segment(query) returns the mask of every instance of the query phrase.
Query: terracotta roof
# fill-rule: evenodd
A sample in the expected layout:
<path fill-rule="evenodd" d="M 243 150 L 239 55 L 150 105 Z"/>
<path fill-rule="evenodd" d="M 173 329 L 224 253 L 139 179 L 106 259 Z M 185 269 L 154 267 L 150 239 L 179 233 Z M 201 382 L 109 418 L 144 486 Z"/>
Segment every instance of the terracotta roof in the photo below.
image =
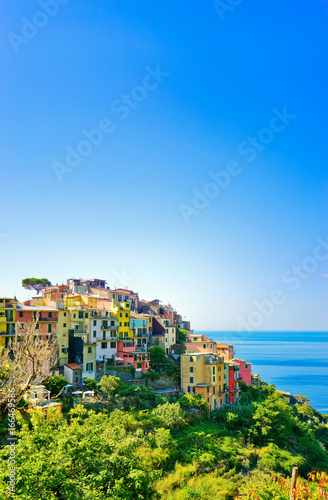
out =
<path fill-rule="evenodd" d="M 74 363 L 70 363 L 63 365 L 73 370 L 82 370 L 82 368 L 76 364 Z"/>

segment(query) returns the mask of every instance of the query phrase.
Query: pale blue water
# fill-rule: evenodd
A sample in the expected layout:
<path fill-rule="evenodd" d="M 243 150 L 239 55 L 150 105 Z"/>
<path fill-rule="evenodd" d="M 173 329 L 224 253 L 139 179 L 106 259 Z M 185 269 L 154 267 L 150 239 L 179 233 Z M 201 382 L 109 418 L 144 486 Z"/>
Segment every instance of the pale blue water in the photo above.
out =
<path fill-rule="evenodd" d="M 296 394 L 307 395 L 310 399 L 310 404 L 320 412 L 328 414 L 328 332 L 242 332 L 198 331 L 194 333 L 201 333 L 218 342 L 234 344 L 236 356 L 252 363 L 252 372 L 259 373 L 261 378 L 269 384 L 273 382 L 278 390 L 284 390 Z"/>

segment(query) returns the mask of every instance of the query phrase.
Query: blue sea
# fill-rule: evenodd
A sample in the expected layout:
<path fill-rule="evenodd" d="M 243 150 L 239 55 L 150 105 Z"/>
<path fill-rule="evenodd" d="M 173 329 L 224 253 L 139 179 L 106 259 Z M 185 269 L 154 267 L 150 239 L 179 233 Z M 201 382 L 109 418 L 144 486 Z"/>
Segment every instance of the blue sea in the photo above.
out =
<path fill-rule="evenodd" d="M 282 390 L 297 394 L 309 396 L 311 406 L 322 413 L 328 414 L 328 332 L 257 332 L 198 331 L 194 332 L 203 334 L 217 342 L 232 343 L 235 349 L 235 356 L 248 361 L 252 363 L 252 372 L 259 374 L 262 380 L 275 384 L 277 390 Z"/>

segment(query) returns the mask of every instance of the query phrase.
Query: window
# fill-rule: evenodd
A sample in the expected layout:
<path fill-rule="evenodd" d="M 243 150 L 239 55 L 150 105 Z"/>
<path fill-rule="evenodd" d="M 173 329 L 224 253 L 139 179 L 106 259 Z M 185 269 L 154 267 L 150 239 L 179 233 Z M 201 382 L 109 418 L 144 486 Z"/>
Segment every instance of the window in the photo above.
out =
<path fill-rule="evenodd" d="M 101 349 L 107 349 L 107 342 L 101 342 Z"/>
<path fill-rule="evenodd" d="M 190 372 L 193 373 L 193 366 L 190 366 Z"/>
<path fill-rule="evenodd" d="M 121 323 L 120 321 L 119 326 L 122 327 L 122 322 Z"/>
<path fill-rule="evenodd" d="M 52 325 L 50 324 L 48 324 L 48 333 L 52 333 Z"/>
<path fill-rule="evenodd" d="M 23 317 L 23 311 L 20 311 L 19 313 L 19 317 Z"/>
<path fill-rule="evenodd" d="M 39 330 L 40 326 L 38 322 L 36 325 L 36 330 Z"/>
<path fill-rule="evenodd" d="M 248 369 L 248 364 L 245 364 L 245 369 Z"/>
<path fill-rule="evenodd" d="M 215 386 L 213 386 L 213 395 L 215 395 Z"/>
<path fill-rule="evenodd" d="M 213 375 L 215 375 L 215 367 L 213 365 Z"/>
<path fill-rule="evenodd" d="M 115 294 L 113 294 L 113 299 L 115 299 Z"/>
<path fill-rule="evenodd" d="M 20 330 L 24 330 L 25 326 L 24 323 L 21 323 L 20 326 L 19 330 L 20 328 Z"/>
<path fill-rule="evenodd" d="M 218 367 L 218 372 L 221 372 L 221 366 Z"/>
<path fill-rule="evenodd" d="M 92 347 L 88 347 L 88 353 L 92 353 Z"/>
<path fill-rule="evenodd" d="M 210 401 L 208 397 L 207 400 L 208 403 Z"/>
<path fill-rule="evenodd" d="M 122 317 L 122 313 L 120 313 L 120 317 Z"/>
<path fill-rule="evenodd" d="M 106 311 L 106 317 L 108 317 L 108 311 Z"/>
<path fill-rule="evenodd" d="M 137 363 L 137 368 L 142 368 L 142 363 Z"/>
<path fill-rule="evenodd" d="M 73 318 L 76 318 L 76 314 L 74 312 Z"/>
<path fill-rule="evenodd" d="M 190 377 L 190 383 L 193 383 L 194 381 L 193 377 Z"/>
<path fill-rule="evenodd" d="M 66 328 L 66 323 L 63 323 L 63 327 Z"/>
<path fill-rule="evenodd" d="M 52 317 L 52 312 L 49 312 L 48 315 L 49 318 Z"/>
<path fill-rule="evenodd" d="M 103 332 L 103 340 L 106 340 L 106 332 Z"/>
<path fill-rule="evenodd" d="M 203 344 L 203 349 L 206 349 L 206 344 Z"/>
<path fill-rule="evenodd" d="M 93 326 L 96 326 L 97 325 L 97 321 L 95 320 L 93 320 Z"/>
<path fill-rule="evenodd" d="M 212 348 L 213 347 L 212 343 L 210 347 Z"/>
<path fill-rule="evenodd" d="M 190 362 L 193 362 L 193 358 L 194 357 L 190 356 Z"/>
<path fill-rule="evenodd" d="M 125 313 L 125 317 L 128 317 L 128 313 Z"/>
<path fill-rule="evenodd" d="M 213 382 L 215 382 L 215 376 L 213 376 Z"/>
<path fill-rule="evenodd" d="M 126 321 L 124 324 L 125 327 L 128 327 L 129 325 L 128 321 L 127 323 Z"/>
<path fill-rule="evenodd" d="M 221 376 L 219 376 L 219 381 L 221 381 Z"/>
<path fill-rule="evenodd" d="M 110 345 L 111 348 L 116 348 L 116 342 L 111 342 Z"/>
<path fill-rule="evenodd" d="M 221 385 L 219 385 L 219 393 L 221 393 Z"/>
<path fill-rule="evenodd" d="M 112 320 L 111 322 L 111 326 L 115 326 L 115 321 Z"/>
<path fill-rule="evenodd" d="M 86 367 L 87 371 L 93 371 L 93 363 L 87 363 Z"/>
<path fill-rule="evenodd" d="M 172 342 L 174 342 L 174 337 L 172 337 Z"/>
<path fill-rule="evenodd" d="M 88 318 L 89 317 L 89 313 L 85 313 L 85 318 Z"/>
<path fill-rule="evenodd" d="M 83 311 L 79 311 L 78 316 L 78 318 L 81 318 L 79 319 L 83 318 Z"/>
<path fill-rule="evenodd" d="M 64 317 L 66 317 L 67 313 L 65 311 L 64 313 Z"/>
<path fill-rule="evenodd" d="M 96 333 L 98 332 L 94 331 L 93 332 L 93 338 L 96 338 Z"/>

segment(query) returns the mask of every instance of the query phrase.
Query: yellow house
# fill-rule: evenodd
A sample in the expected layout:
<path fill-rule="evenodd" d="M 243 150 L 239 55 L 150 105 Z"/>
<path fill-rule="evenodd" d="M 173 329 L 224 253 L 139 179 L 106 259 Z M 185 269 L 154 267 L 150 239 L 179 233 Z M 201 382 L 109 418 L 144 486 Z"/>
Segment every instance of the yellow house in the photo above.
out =
<path fill-rule="evenodd" d="M 86 378 L 90 378 L 95 379 L 96 371 L 96 344 L 92 343 L 84 343 L 83 348 L 83 359 L 82 380 Z"/>
<path fill-rule="evenodd" d="M 14 298 L 0 298 L 0 336 L 1 346 L 7 346 L 10 341 L 15 335 L 16 308 L 18 301 Z"/>
<path fill-rule="evenodd" d="M 58 315 L 57 331 L 58 353 L 58 363 L 59 367 L 63 367 L 68 361 L 68 356 L 69 334 L 69 330 L 71 327 L 70 317 L 71 311 L 67 310 L 59 310 Z"/>
<path fill-rule="evenodd" d="M 131 303 L 129 302 L 123 302 L 118 304 L 118 306 L 114 308 L 112 314 L 116 316 L 118 323 L 118 335 L 119 339 L 133 339 L 133 331 L 130 327 L 130 323 Z"/>
<path fill-rule="evenodd" d="M 225 402 L 224 394 L 229 391 L 229 386 L 226 386 L 224 380 L 224 361 L 223 357 L 217 354 L 207 353 L 189 353 L 181 355 L 181 387 L 183 392 L 188 393 L 192 393 L 196 395 L 200 394 L 207 402 L 212 411 L 223 405 Z"/>

